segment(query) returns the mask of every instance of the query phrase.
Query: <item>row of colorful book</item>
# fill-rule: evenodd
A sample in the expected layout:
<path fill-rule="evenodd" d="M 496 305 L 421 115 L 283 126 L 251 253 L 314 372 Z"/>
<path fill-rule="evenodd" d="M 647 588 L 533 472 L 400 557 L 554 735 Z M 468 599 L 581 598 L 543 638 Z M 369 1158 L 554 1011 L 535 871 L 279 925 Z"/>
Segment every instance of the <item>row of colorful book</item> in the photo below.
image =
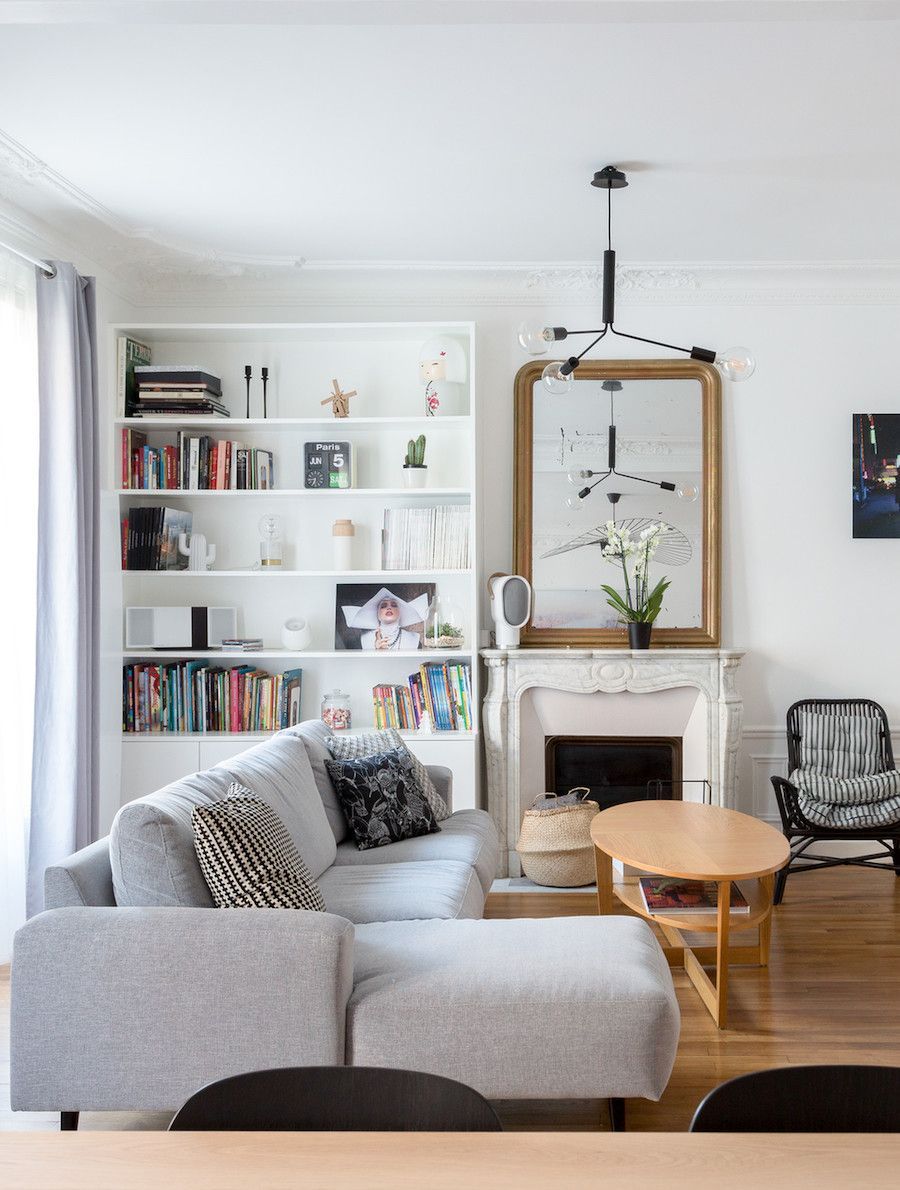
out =
<path fill-rule="evenodd" d="M 475 723 L 471 690 L 471 674 L 469 662 L 430 662 L 422 665 L 417 672 L 409 676 L 408 685 L 378 685 L 373 688 L 373 709 L 375 726 L 381 728 L 391 727 L 401 730 L 417 730 L 426 716 L 434 730 L 473 731 Z"/>
<path fill-rule="evenodd" d="M 123 731 L 127 733 L 177 732 L 184 733 L 219 732 L 263 732 L 279 730 L 299 722 L 302 670 L 295 669 L 273 674 L 248 664 L 225 668 L 212 665 L 208 660 L 197 659 L 165 663 L 128 663 L 123 668 Z"/>
<path fill-rule="evenodd" d="M 382 541 L 382 565 L 385 570 L 442 569 L 465 569 L 469 567 L 469 529 L 471 510 L 469 505 L 441 505 L 432 507 L 390 508 L 384 510 Z"/>
<path fill-rule="evenodd" d="M 176 444 L 149 447 L 146 433 L 124 427 L 121 432 L 121 485 L 123 489 L 152 490 L 270 490 L 275 487 L 273 451 L 249 448 L 236 441 L 212 439 L 208 436 L 193 436 L 183 431 L 178 432 Z"/>

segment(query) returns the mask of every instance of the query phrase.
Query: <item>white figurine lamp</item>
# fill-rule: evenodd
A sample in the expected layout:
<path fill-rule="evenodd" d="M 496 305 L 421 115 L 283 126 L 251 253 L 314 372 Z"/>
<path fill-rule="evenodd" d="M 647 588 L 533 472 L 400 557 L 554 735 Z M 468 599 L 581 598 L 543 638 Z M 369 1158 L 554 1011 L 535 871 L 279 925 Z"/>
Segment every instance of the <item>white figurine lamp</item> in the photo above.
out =
<path fill-rule="evenodd" d="M 459 341 L 448 336 L 440 336 L 428 340 L 422 347 L 419 357 L 419 377 L 425 388 L 425 416 L 467 415 L 466 385 L 468 376 L 466 355 L 462 345 Z"/>

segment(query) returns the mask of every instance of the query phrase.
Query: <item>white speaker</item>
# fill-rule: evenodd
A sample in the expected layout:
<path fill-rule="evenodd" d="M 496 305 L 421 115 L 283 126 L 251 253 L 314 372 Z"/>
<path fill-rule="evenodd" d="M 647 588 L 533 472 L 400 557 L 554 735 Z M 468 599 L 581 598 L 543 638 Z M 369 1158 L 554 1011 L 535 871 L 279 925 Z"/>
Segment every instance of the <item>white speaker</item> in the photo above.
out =
<path fill-rule="evenodd" d="M 527 623 L 531 615 L 532 589 L 527 580 L 517 575 L 493 574 L 488 581 L 488 587 L 491 598 L 491 613 L 495 628 L 495 640 L 497 649 L 508 649 L 517 648 L 520 642 L 520 631 Z"/>
<path fill-rule="evenodd" d="M 224 639 L 236 637 L 237 628 L 237 609 L 233 607 L 129 607 L 125 609 L 125 649 L 203 649 L 220 647 Z"/>

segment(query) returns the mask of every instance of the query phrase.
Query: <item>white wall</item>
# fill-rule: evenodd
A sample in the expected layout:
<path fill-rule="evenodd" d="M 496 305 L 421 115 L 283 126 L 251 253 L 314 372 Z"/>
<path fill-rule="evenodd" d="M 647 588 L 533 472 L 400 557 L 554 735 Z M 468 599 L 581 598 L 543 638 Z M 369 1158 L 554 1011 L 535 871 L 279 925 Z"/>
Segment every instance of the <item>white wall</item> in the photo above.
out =
<path fill-rule="evenodd" d="M 742 805 L 759 813 L 773 814 L 767 779 L 782 764 L 784 714 L 791 701 L 808 696 L 869 696 L 881 702 L 900 729 L 900 638 L 894 628 L 894 594 L 900 587 L 900 542 L 852 540 L 850 489 L 850 414 L 859 411 L 900 411 L 897 380 L 890 372 L 900 321 L 896 292 L 879 299 L 859 287 L 845 302 L 831 287 L 820 295 L 787 283 L 779 294 L 740 293 L 736 285 L 721 299 L 673 291 L 670 303 L 657 294 L 620 297 L 618 323 L 623 329 L 673 342 L 726 347 L 741 342 L 757 355 L 757 373 L 744 385 L 725 385 L 723 404 L 723 645 L 747 649 L 740 684 L 744 698 L 746 735 L 742 760 Z M 524 318 L 571 326 L 596 324 L 598 301 L 561 296 L 536 305 L 530 293 L 502 299 L 478 293 L 452 304 L 435 297 L 435 282 L 423 280 L 421 301 L 332 305 L 326 311 L 308 304 L 163 308 L 142 312 L 140 318 L 167 320 L 443 318 L 476 320 L 482 465 L 483 574 L 511 568 L 513 387 L 515 372 L 527 359 L 515 342 L 514 328 Z M 628 344 L 621 357 L 638 355 L 639 344 Z"/>

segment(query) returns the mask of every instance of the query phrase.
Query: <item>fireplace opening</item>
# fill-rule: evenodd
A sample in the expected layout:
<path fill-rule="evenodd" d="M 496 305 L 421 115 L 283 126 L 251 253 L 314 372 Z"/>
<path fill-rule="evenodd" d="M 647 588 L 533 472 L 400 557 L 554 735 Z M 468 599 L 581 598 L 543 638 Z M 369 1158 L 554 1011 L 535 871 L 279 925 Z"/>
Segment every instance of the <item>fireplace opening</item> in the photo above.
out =
<path fill-rule="evenodd" d="M 645 800 L 649 797 L 681 799 L 682 761 L 682 740 L 677 737 L 607 737 L 554 735 L 545 737 L 545 790 L 560 794 L 580 785 L 590 788 L 590 797 L 602 809 L 632 801 Z"/>

